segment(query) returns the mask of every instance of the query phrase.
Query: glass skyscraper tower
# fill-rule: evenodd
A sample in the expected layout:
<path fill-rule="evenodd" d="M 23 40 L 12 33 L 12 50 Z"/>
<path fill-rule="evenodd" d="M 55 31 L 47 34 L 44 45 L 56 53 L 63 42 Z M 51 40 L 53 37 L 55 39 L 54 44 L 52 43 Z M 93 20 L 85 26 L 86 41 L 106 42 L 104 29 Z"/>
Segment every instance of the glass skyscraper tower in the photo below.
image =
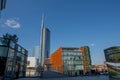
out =
<path fill-rule="evenodd" d="M 40 58 L 41 56 L 40 60 L 41 58 L 40 63 L 43 67 L 44 63 L 44 60 L 49 57 L 50 53 L 50 30 L 48 28 L 44 27 L 44 18 L 42 16 L 42 20 L 41 31 L 41 40 L 40 38 L 41 42 L 41 45 L 40 43 L 41 47 L 41 48 Z"/>
<path fill-rule="evenodd" d="M 41 57 L 40 56 L 40 46 L 34 46 L 33 49 L 33 57 L 35 57 L 36 61 L 36 66 L 39 66 L 39 62 Z"/>

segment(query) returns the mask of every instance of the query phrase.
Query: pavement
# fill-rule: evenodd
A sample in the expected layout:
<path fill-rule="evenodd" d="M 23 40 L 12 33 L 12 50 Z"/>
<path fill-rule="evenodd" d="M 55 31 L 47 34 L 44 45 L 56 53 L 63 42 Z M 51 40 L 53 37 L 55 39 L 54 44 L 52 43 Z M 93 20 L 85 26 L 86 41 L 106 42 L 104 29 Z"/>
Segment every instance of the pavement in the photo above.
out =
<path fill-rule="evenodd" d="M 108 76 L 101 75 L 99 76 L 86 76 L 72 77 L 62 77 L 60 78 L 61 77 L 55 78 L 20 78 L 16 80 L 109 80 Z"/>
<path fill-rule="evenodd" d="M 36 77 L 32 78 L 34 77 L 28 78 L 20 78 L 15 80 L 109 80 L 108 76 L 106 75 L 98 75 L 94 76 L 96 75 L 88 76 L 83 76 L 69 77 L 64 75 L 56 72 L 46 71 L 44 72 L 43 73 L 43 77 L 41 78 Z"/>
<path fill-rule="evenodd" d="M 64 77 L 68 77 L 65 75 L 61 74 L 57 72 L 49 71 L 44 71 L 43 74 L 43 78 L 57 78 Z"/>

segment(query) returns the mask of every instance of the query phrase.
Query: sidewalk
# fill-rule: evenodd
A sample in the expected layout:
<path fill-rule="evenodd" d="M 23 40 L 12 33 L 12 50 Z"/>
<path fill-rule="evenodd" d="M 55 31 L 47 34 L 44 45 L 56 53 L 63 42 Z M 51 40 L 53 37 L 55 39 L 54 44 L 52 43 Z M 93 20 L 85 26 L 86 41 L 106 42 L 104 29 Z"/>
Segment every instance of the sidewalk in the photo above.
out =
<path fill-rule="evenodd" d="M 37 78 L 20 78 L 15 80 L 109 80 L 108 76 L 104 75 L 99 75 L 95 76 L 91 75 L 93 76 L 81 76 L 73 77 L 69 77 L 59 73 L 55 72 L 48 71 L 44 71 L 43 73 L 43 77 L 41 78 L 35 77 Z"/>
<path fill-rule="evenodd" d="M 21 78 L 16 80 L 109 80 L 108 76 L 100 75 L 98 76 L 86 76 L 72 77 L 63 77 L 59 78 L 61 77 L 55 78 Z"/>
<path fill-rule="evenodd" d="M 48 71 L 44 71 L 43 74 L 43 78 L 57 78 L 60 77 L 58 78 L 64 77 L 68 77 L 64 75 L 56 72 Z"/>

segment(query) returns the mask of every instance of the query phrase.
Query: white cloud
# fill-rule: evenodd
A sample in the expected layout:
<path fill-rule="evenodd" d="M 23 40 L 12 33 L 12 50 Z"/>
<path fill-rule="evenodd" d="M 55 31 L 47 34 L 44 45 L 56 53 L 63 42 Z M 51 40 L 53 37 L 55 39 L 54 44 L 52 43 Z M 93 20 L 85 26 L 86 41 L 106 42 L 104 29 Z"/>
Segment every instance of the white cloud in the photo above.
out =
<path fill-rule="evenodd" d="M 5 26 L 6 25 L 11 28 L 20 28 L 20 23 L 16 20 L 19 20 L 19 18 L 9 18 L 11 19 L 7 19 L 5 22 Z"/>
<path fill-rule="evenodd" d="M 91 44 L 89 45 L 91 46 L 95 46 L 95 44 L 93 43 Z"/>

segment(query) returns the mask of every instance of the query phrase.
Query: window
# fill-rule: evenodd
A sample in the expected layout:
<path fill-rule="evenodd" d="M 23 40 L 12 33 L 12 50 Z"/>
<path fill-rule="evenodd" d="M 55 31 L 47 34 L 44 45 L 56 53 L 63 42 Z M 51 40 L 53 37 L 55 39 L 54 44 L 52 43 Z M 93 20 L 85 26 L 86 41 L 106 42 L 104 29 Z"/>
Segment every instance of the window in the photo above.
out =
<path fill-rule="evenodd" d="M 7 57 L 7 53 L 8 49 L 7 47 L 0 47 L 0 56 L 3 57 Z"/>
<path fill-rule="evenodd" d="M 30 65 L 30 61 L 27 61 L 27 65 Z"/>
<path fill-rule="evenodd" d="M 15 48 L 15 44 L 12 40 L 10 43 L 10 46 L 11 48 Z"/>

